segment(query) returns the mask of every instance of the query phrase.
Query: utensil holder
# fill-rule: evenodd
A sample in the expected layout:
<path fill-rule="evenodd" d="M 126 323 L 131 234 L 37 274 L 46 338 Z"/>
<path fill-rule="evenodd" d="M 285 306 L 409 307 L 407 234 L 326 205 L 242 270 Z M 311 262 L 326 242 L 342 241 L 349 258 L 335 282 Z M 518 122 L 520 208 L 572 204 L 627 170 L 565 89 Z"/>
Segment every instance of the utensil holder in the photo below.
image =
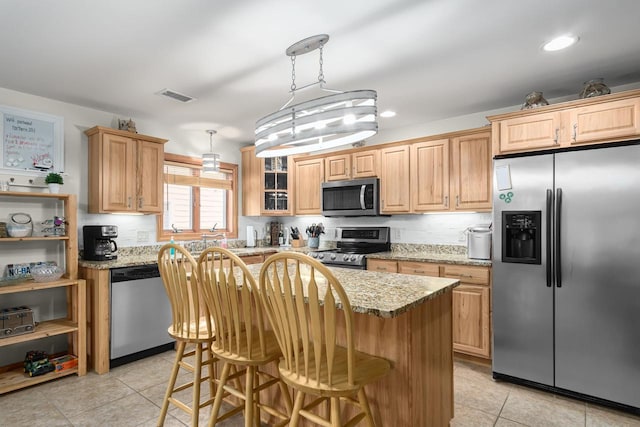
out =
<path fill-rule="evenodd" d="M 308 242 L 308 247 L 310 248 L 317 249 L 319 246 L 319 237 L 309 237 Z"/>

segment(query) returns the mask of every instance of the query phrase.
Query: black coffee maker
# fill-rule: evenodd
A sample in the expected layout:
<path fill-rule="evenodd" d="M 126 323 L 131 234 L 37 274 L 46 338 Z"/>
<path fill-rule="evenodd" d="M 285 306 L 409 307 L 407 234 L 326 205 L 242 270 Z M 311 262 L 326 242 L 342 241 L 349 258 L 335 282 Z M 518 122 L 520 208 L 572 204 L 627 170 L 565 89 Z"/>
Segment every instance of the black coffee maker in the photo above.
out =
<path fill-rule="evenodd" d="M 87 260 L 102 261 L 113 260 L 117 259 L 117 243 L 111 239 L 117 237 L 117 226 L 113 225 L 84 225 L 83 230 L 84 250 L 83 259 Z"/>

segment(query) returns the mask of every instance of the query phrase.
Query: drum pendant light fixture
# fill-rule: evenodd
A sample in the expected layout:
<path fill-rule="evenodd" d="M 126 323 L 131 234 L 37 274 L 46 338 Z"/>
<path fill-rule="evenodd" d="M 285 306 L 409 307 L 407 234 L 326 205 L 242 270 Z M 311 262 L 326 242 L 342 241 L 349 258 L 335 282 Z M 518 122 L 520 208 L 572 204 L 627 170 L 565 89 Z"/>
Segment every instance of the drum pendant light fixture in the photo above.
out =
<path fill-rule="evenodd" d="M 291 97 L 279 110 L 256 121 L 255 134 L 256 157 L 273 157 L 312 152 L 360 142 L 377 133 L 377 112 L 376 105 L 377 93 L 373 90 L 358 90 L 346 92 L 324 88 L 325 83 L 323 71 L 323 48 L 330 38 L 327 34 L 321 34 L 304 39 L 290 46 L 286 51 L 286 55 L 291 57 L 292 69 Z M 319 68 L 318 81 L 298 88 L 295 83 L 295 57 L 315 50 L 319 50 Z M 318 98 L 291 105 L 297 92 L 316 85 L 322 90 L 330 94 Z"/>
<path fill-rule="evenodd" d="M 213 135 L 217 133 L 215 130 L 208 130 L 206 131 L 210 136 L 210 152 L 202 154 L 202 162 L 203 172 L 218 172 L 220 164 L 220 155 L 213 152 L 213 143 L 212 139 Z"/>

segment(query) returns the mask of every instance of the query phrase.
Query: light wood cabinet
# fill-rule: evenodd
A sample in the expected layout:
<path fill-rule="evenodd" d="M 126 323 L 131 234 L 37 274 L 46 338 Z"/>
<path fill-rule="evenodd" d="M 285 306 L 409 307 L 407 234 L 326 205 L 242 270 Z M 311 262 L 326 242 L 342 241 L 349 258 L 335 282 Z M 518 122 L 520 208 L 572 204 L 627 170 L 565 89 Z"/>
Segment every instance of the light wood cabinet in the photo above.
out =
<path fill-rule="evenodd" d="M 275 216 L 286 216 L 292 214 L 291 189 L 292 182 L 290 170 L 291 158 L 286 156 L 267 158 L 259 158 L 255 156 L 255 146 L 242 148 L 242 212 L 246 216 L 258 216 L 262 215 Z"/>
<path fill-rule="evenodd" d="M 384 272 L 393 273 L 397 273 L 398 269 L 397 262 L 392 260 L 377 259 L 373 259 L 367 258 L 367 270 L 377 271 Z"/>
<path fill-rule="evenodd" d="M 400 213 L 410 213 L 410 144 L 386 147 L 380 150 L 381 163 L 380 176 L 380 207 L 381 213 L 387 214 Z"/>
<path fill-rule="evenodd" d="M 139 213 L 162 214 L 163 195 L 162 186 L 163 182 L 164 144 L 168 140 L 97 126 L 84 132 L 89 137 L 89 195 L 88 212 L 93 213 Z"/>
<path fill-rule="evenodd" d="M 439 139 L 439 140 L 419 142 L 410 145 L 411 154 L 410 158 L 411 178 L 411 208 L 412 212 L 442 211 L 449 210 L 450 182 L 449 139 Z"/>
<path fill-rule="evenodd" d="M 380 159 L 380 152 L 376 149 L 371 150 L 366 150 L 349 153 L 344 153 L 325 157 L 325 181 L 331 181 L 355 179 L 369 177 L 376 177 L 378 174 L 378 170 Z"/>
<path fill-rule="evenodd" d="M 491 133 L 486 131 L 459 136 L 451 139 L 451 143 L 450 210 L 490 211 L 492 207 L 492 174 Z"/>
<path fill-rule="evenodd" d="M 491 358 L 491 344 L 490 269 L 486 267 L 482 267 L 444 264 L 441 269 L 441 277 L 460 279 L 460 286 L 453 289 L 453 347 L 455 351 L 486 358 Z"/>
<path fill-rule="evenodd" d="M 321 194 L 321 184 L 324 179 L 325 158 L 314 158 L 312 159 L 294 159 L 295 190 L 294 191 L 294 213 L 297 215 L 303 215 L 307 214 L 320 215 L 322 207 Z"/>
<path fill-rule="evenodd" d="M 491 193 L 492 183 L 491 133 L 481 128 L 480 131 L 444 139 L 430 140 L 411 144 L 411 212 L 472 210 L 477 211 L 490 210 L 492 206 Z"/>
<path fill-rule="evenodd" d="M 528 110 L 487 117 L 492 122 L 493 144 L 493 154 L 496 155 L 567 147 L 586 144 L 621 141 L 634 138 L 640 135 L 640 90 L 624 92 L 546 106 L 533 110 Z"/>
<path fill-rule="evenodd" d="M 460 285 L 453 289 L 453 351 L 487 359 L 491 359 L 491 271 L 489 267 L 447 264 L 413 261 L 400 261 L 381 259 L 367 259 L 367 270 L 451 278 L 460 280 Z"/>
<path fill-rule="evenodd" d="M 78 278 L 77 213 L 77 201 L 75 195 L 16 192 L 0 192 L 0 203 L 20 203 L 20 199 L 24 199 L 25 203 L 33 203 L 34 198 L 44 206 L 52 202 L 62 203 L 62 209 L 57 205 L 50 207 L 67 220 L 66 235 L 58 236 L 9 237 L 0 239 L 0 245 L 11 245 L 16 251 L 16 262 L 21 262 L 19 252 L 25 242 L 30 249 L 35 244 L 45 247 L 52 242 L 61 242 L 64 247 L 64 266 L 65 272 L 61 278 L 56 281 L 37 283 L 30 279 L 0 287 L 0 299 L 5 295 L 29 292 L 36 292 L 44 289 L 67 288 L 67 312 L 65 317 L 40 320 L 31 333 L 11 336 L 0 339 L 0 349 L 16 344 L 33 342 L 30 348 L 39 348 L 36 340 L 61 335 L 68 335 L 68 353 L 76 356 L 78 360 L 77 367 L 57 372 L 52 372 L 39 376 L 31 377 L 24 372 L 22 359 L 16 363 L 8 366 L 0 367 L 0 394 L 2 394 L 68 375 L 85 375 L 87 368 L 86 345 L 86 281 Z"/>

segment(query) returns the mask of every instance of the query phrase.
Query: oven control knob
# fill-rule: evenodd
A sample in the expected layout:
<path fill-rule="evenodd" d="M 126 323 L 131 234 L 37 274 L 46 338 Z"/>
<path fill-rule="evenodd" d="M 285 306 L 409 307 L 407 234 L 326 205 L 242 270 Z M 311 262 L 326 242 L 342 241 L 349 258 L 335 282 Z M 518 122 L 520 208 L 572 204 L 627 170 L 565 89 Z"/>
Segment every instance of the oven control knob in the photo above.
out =
<path fill-rule="evenodd" d="M 318 259 L 324 259 L 324 254 L 321 253 L 317 255 Z"/>
<path fill-rule="evenodd" d="M 350 259 L 352 261 L 356 261 L 357 258 L 356 255 L 352 255 Z"/>
<path fill-rule="evenodd" d="M 336 254 L 332 254 L 330 255 L 331 259 L 331 260 L 335 260 L 336 258 Z"/>
<path fill-rule="evenodd" d="M 347 254 L 343 255 L 343 261 L 348 261 L 349 259 L 349 255 L 345 255 Z"/>
<path fill-rule="evenodd" d="M 314 252 L 311 252 L 310 255 L 312 258 L 317 258 L 318 256 L 318 254 Z"/>

